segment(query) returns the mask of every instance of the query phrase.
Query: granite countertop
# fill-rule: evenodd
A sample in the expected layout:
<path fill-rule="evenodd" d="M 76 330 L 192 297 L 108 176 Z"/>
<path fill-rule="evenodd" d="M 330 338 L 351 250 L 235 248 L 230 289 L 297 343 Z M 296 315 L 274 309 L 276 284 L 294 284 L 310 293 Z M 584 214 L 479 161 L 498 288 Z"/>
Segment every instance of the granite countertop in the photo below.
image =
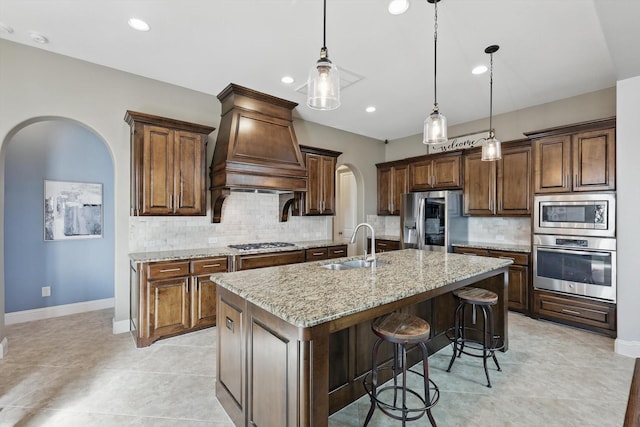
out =
<path fill-rule="evenodd" d="M 214 257 L 219 256 L 230 256 L 252 254 L 292 251 L 304 249 L 342 245 L 347 245 L 344 242 L 331 240 L 315 240 L 317 241 L 295 242 L 290 242 L 294 245 L 285 247 L 245 250 L 240 250 L 227 247 L 218 247 L 191 249 L 129 253 L 129 259 L 135 262 L 146 262 L 165 261 Z"/>
<path fill-rule="evenodd" d="M 341 270 L 328 270 L 321 265 L 362 257 L 353 257 L 227 273 L 214 274 L 210 277 L 220 286 L 298 327 L 310 327 L 431 290 L 512 264 L 512 260 L 486 257 L 470 257 L 458 254 L 407 249 L 382 253 L 376 258 L 383 263 L 376 267 Z"/>
<path fill-rule="evenodd" d="M 467 242 L 465 243 L 453 243 L 452 246 L 457 247 L 477 248 L 480 249 L 495 250 L 516 252 L 531 253 L 531 249 L 530 245 L 522 245 L 505 243 L 501 243 L 471 242 Z"/>

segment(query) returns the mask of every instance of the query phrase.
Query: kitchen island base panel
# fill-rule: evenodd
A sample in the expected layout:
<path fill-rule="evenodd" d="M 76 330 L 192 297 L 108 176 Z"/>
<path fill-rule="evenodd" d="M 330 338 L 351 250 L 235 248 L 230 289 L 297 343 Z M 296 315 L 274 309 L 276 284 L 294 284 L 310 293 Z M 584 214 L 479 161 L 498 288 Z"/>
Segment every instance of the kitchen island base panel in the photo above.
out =
<path fill-rule="evenodd" d="M 427 292 L 310 327 L 297 327 L 241 298 L 236 294 L 219 286 L 218 293 L 218 305 L 231 304 L 242 313 L 240 327 L 235 329 L 244 339 L 238 339 L 232 334 L 220 332 L 228 325 L 223 309 L 218 309 L 218 380 L 216 386 L 216 395 L 236 426 L 279 426 L 327 427 L 329 415 L 341 409 L 365 394 L 361 381 L 371 367 L 371 349 L 376 337 L 371 330 L 371 320 L 396 310 L 401 310 L 420 316 L 432 325 L 432 338 L 428 343 L 429 353 L 433 354 L 450 343 L 445 332 L 454 325 L 455 300 L 450 291 L 471 284 L 498 293 L 499 301 L 495 311 L 496 333 L 504 337 L 506 351 L 507 345 L 507 306 L 504 301 L 507 294 L 507 268 L 504 267 Z M 232 382 L 231 375 L 225 373 L 225 362 L 237 366 L 231 371 L 236 371 L 239 360 L 241 372 L 235 375 L 243 391 L 236 399 L 224 381 Z M 413 350 L 407 355 L 411 366 L 420 361 L 420 353 Z M 380 350 L 385 359 L 392 354 L 392 347 Z M 237 362 L 231 363 L 231 355 L 235 356 Z M 229 357 L 220 357 L 222 352 Z"/>

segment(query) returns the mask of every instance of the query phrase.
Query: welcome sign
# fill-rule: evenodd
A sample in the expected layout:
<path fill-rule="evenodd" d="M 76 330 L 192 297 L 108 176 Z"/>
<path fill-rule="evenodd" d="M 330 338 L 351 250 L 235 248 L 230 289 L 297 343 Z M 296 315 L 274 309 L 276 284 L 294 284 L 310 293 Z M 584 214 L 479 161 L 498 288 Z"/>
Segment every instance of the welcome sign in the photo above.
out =
<path fill-rule="evenodd" d="M 447 142 L 436 144 L 428 144 L 428 154 L 434 154 L 463 149 L 467 149 L 481 146 L 483 142 L 487 139 L 488 134 L 488 130 L 481 132 L 449 138 Z"/>

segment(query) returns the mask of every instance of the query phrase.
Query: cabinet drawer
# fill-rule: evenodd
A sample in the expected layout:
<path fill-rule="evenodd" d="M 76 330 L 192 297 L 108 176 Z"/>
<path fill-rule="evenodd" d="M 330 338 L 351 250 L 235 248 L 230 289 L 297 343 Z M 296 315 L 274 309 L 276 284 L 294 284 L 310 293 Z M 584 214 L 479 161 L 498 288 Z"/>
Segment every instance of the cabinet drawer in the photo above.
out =
<path fill-rule="evenodd" d="M 528 254 L 524 253 L 489 250 L 489 256 L 493 257 L 511 259 L 514 261 L 514 264 L 528 266 Z"/>
<path fill-rule="evenodd" d="M 189 276 L 189 269 L 190 265 L 189 261 L 181 261 L 179 262 L 161 262 L 148 264 L 147 273 L 148 279 L 160 279 L 184 276 Z"/>
<path fill-rule="evenodd" d="M 483 256 L 487 256 L 489 255 L 489 251 L 485 249 L 472 248 L 462 247 L 455 247 L 454 249 L 454 253 L 469 255 Z"/>
<path fill-rule="evenodd" d="M 192 261 L 192 273 L 196 275 L 227 271 L 227 257 L 218 257 Z"/>
<path fill-rule="evenodd" d="M 381 252 L 395 250 L 399 250 L 399 243 L 398 241 L 386 240 L 376 240 L 375 244 L 376 252 Z"/>
<path fill-rule="evenodd" d="M 315 248 L 307 249 L 305 252 L 305 257 L 306 261 L 320 260 L 324 260 L 327 259 L 328 255 L 328 250 L 325 246 L 324 248 Z"/>
<path fill-rule="evenodd" d="M 614 331 L 616 330 L 615 308 L 615 304 L 600 303 L 596 301 L 578 299 L 554 294 L 537 291 L 534 294 L 534 299 L 535 309 L 540 317 L 547 317 L 560 319 L 579 324 Z"/>
<path fill-rule="evenodd" d="M 298 250 L 300 251 L 279 252 L 273 253 L 246 255 L 238 256 L 236 259 L 236 271 L 251 269 L 297 263 L 305 261 L 305 250 Z"/>
<path fill-rule="evenodd" d="M 331 259 L 335 258 L 346 257 L 347 255 L 347 245 L 341 245 L 339 246 L 329 247 L 328 250 L 328 258 Z"/>

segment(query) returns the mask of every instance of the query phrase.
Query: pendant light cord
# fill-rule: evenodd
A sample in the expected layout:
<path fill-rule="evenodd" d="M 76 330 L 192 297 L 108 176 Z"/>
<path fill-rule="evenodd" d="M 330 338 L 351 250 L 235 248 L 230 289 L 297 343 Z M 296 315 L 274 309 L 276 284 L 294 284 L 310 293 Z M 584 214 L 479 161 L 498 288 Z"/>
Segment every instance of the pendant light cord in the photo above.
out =
<path fill-rule="evenodd" d="M 491 53 L 490 56 L 490 127 L 489 131 L 491 135 L 493 135 L 492 118 L 492 103 L 493 83 L 493 53 Z"/>
<path fill-rule="evenodd" d="M 326 49 L 326 0 L 324 0 L 323 19 L 323 49 Z"/>
<path fill-rule="evenodd" d="M 434 3 L 435 12 L 434 17 L 434 107 L 438 106 L 437 105 L 437 31 L 438 27 L 437 20 L 437 4 L 439 0 L 435 0 Z"/>

